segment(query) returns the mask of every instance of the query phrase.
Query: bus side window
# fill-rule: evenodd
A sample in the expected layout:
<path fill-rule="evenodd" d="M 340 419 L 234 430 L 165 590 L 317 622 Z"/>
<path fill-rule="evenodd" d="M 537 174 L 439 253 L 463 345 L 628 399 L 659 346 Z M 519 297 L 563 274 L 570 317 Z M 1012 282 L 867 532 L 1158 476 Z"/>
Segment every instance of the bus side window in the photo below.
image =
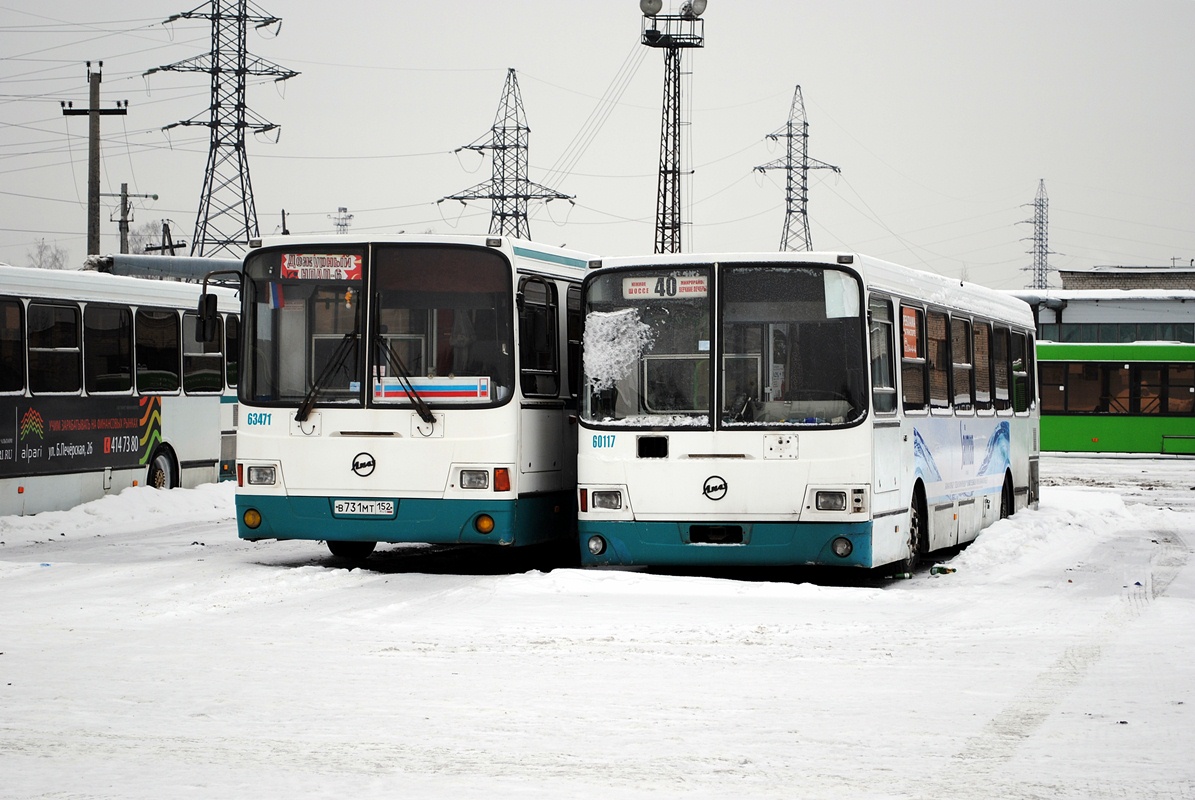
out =
<path fill-rule="evenodd" d="M 89 304 L 84 310 L 84 340 L 85 346 L 84 373 L 87 393 L 131 391 L 133 382 L 132 357 L 132 315 L 129 308 Z"/>
<path fill-rule="evenodd" d="M 239 376 L 240 332 L 239 317 L 231 314 L 226 317 L 226 345 L 225 349 L 226 361 L 226 376 L 227 386 L 235 388 L 238 382 Z"/>
<path fill-rule="evenodd" d="M 25 385 L 25 342 L 23 318 L 23 307 L 20 301 L 15 299 L 1 299 L 0 304 L 0 393 L 10 393 L 23 392 Z"/>
<path fill-rule="evenodd" d="M 974 325 L 973 334 L 973 349 L 974 367 L 973 372 L 975 384 L 975 408 L 982 410 L 991 410 L 993 406 L 991 364 L 991 327 L 989 323 L 979 322 Z"/>
<path fill-rule="evenodd" d="M 1033 386 L 1031 367 L 1031 353 L 1028 348 L 1029 339 L 1024 333 L 1014 332 L 1012 336 L 1012 349 L 1011 353 L 1013 382 L 1013 406 L 1015 412 L 1027 412 L 1035 400 Z"/>
<path fill-rule="evenodd" d="M 222 391 L 224 386 L 222 349 L 223 343 L 222 321 L 217 313 L 207 324 L 214 327 L 215 335 L 211 340 L 199 340 L 196 335 L 200 320 L 194 313 L 185 313 L 183 317 L 182 349 L 183 379 L 183 387 L 186 393 L 217 393 Z"/>
<path fill-rule="evenodd" d="M 580 379 L 581 353 L 581 329 L 582 325 L 581 304 L 581 291 L 579 286 L 573 285 L 568 288 L 566 298 L 566 323 L 567 339 L 566 372 L 570 397 L 577 398 Z"/>
<path fill-rule="evenodd" d="M 931 408 L 948 409 L 951 403 L 950 390 L 950 376 L 949 323 L 945 313 L 931 311 L 926 314 L 926 336 L 928 347 L 929 373 L 929 394 Z"/>
<path fill-rule="evenodd" d="M 992 343 L 992 363 L 995 406 L 996 410 L 1007 410 L 1011 407 L 1010 398 L 1010 329 L 1001 326 L 994 329 Z"/>
<path fill-rule="evenodd" d="M 925 410 L 927 406 L 927 371 L 926 348 L 924 332 L 924 312 L 920 309 L 901 306 L 901 326 L 902 358 L 901 379 L 903 398 L 903 406 L 905 410 Z"/>
<path fill-rule="evenodd" d="M 557 304 L 554 284 L 539 278 L 526 278 L 520 288 L 522 300 L 519 316 L 520 332 L 521 386 L 524 396 L 557 396 L 560 387 L 557 345 Z"/>
<path fill-rule="evenodd" d="M 972 410 L 974 406 L 975 389 L 973 383 L 974 376 L 972 346 L 971 322 L 961 318 L 951 317 L 952 384 L 953 390 L 953 404 L 957 410 Z"/>
<path fill-rule="evenodd" d="M 1195 409 L 1195 365 L 1187 364 L 1168 364 L 1167 369 L 1167 399 L 1166 412 L 1172 414 L 1191 414 Z"/>
<path fill-rule="evenodd" d="M 137 388 L 139 393 L 148 394 L 176 392 L 180 387 L 180 338 L 178 313 L 172 310 L 138 309 L 135 316 L 135 347 L 137 367 Z"/>
<path fill-rule="evenodd" d="M 28 317 L 28 349 L 30 388 L 33 393 L 79 393 L 82 388 L 82 380 L 80 334 L 80 313 L 77 306 L 30 303 Z"/>
<path fill-rule="evenodd" d="M 870 314 L 869 335 L 871 351 L 871 375 L 874 410 L 878 413 L 890 413 L 896 411 L 896 394 L 893 355 L 893 323 L 891 302 L 883 298 L 873 298 L 870 302 Z"/>
<path fill-rule="evenodd" d="M 1040 380 L 1042 391 L 1042 411 L 1062 413 L 1066 411 L 1066 386 L 1067 362 L 1042 363 L 1041 368 Z"/>

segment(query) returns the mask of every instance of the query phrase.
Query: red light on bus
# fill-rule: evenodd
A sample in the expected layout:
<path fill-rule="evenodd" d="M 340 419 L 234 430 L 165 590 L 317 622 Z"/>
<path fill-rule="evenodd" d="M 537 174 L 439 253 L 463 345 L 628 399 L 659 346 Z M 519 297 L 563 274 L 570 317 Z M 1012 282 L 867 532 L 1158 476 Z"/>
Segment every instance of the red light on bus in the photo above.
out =
<path fill-rule="evenodd" d="M 579 510 L 582 512 L 588 512 L 588 490 L 583 488 L 579 490 Z"/>
<path fill-rule="evenodd" d="M 505 492 L 510 491 L 511 487 L 508 468 L 496 468 L 494 471 L 494 491 Z"/>

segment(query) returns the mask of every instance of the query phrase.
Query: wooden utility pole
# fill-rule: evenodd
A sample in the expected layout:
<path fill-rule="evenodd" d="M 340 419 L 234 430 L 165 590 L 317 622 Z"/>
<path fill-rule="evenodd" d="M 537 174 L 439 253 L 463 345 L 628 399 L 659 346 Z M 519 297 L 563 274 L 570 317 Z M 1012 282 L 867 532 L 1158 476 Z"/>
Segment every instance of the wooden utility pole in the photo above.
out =
<path fill-rule="evenodd" d="M 98 255 L 100 248 L 100 174 L 100 119 L 101 115 L 127 115 L 127 101 L 118 101 L 116 109 L 99 109 L 99 87 L 101 80 L 102 62 L 98 62 L 98 68 L 94 73 L 88 60 L 89 104 L 88 109 L 73 109 L 73 103 L 62 103 L 62 114 L 67 115 L 89 115 L 88 216 L 87 255 Z"/>
<path fill-rule="evenodd" d="M 119 195 L 109 194 L 101 194 L 100 197 L 120 197 L 119 229 L 120 233 L 120 254 L 128 254 L 129 242 L 129 226 L 130 210 L 129 201 L 130 197 L 158 200 L 158 194 L 139 194 L 129 195 L 128 190 L 128 183 L 122 183 Z"/>

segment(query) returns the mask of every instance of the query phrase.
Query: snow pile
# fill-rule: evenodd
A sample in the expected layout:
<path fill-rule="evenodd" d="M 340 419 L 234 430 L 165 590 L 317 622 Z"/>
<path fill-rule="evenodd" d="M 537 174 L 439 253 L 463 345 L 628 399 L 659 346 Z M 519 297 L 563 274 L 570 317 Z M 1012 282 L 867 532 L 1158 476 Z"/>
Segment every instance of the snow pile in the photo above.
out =
<path fill-rule="evenodd" d="M 989 580 L 1002 580 L 1054 567 L 1065 570 L 1073 566 L 1079 557 L 1121 532 L 1146 526 L 1166 527 L 1165 517 L 1169 512 L 1137 505 L 1127 506 L 1119 493 L 1079 488 L 1042 487 L 1039 510 L 1021 510 L 1013 518 L 1002 520 L 986 528 L 972 544 L 947 563 L 961 573 Z"/>
<path fill-rule="evenodd" d="M 58 536 L 70 533 L 92 533 L 100 535 L 114 529 L 126 531 L 158 527 L 172 518 L 198 522 L 216 522 L 235 519 L 234 481 L 215 484 L 206 484 L 194 489 L 179 489 L 164 491 L 145 486 L 133 487 L 68 510 L 48 512 L 27 516 L 0 516 L 0 545 L 10 546 L 45 540 L 48 536 Z"/>

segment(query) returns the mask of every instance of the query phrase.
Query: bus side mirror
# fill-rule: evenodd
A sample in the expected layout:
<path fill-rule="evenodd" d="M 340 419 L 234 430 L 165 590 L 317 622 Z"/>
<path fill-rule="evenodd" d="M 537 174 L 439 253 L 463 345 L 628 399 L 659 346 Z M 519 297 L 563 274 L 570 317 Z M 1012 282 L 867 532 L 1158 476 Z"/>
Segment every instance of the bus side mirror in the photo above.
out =
<path fill-rule="evenodd" d="M 219 319 L 217 303 L 218 299 L 216 295 L 205 292 L 199 298 L 197 310 L 196 341 L 209 343 L 215 341 L 218 333 L 218 323 Z"/>

